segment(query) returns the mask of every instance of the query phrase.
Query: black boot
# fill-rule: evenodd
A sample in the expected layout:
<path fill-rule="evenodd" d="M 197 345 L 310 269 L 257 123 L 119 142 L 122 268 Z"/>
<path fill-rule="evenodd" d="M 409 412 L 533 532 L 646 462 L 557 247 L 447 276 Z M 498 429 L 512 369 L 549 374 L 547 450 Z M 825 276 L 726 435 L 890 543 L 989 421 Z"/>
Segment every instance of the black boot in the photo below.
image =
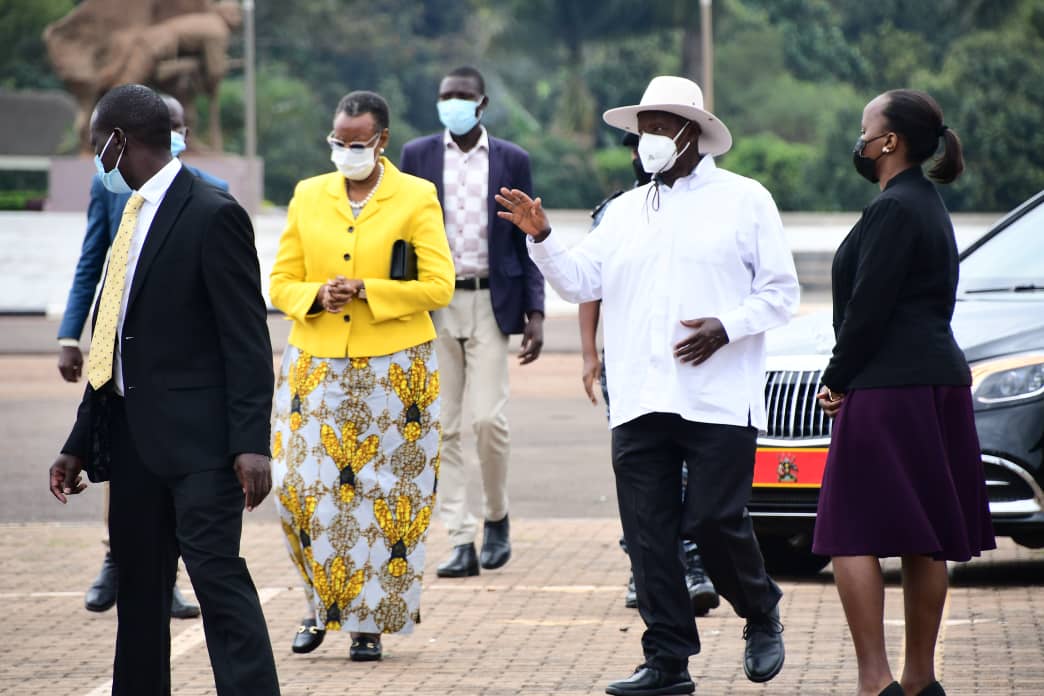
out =
<path fill-rule="evenodd" d="M 201 613 L 198 605 L 188 602 L 182 594 L 176 584 L 173 589 L 171 612 L 171 618 L 188 619 L 198 617 Z"/>
<path fill-rule="evenodd" d="M 105 612 L 115 604 L 116 600 L 118 582 L 117 567 L 110 552 L 106 552 L 102 567 L 97 577 L 87 591 L 85 597 L 85 606 L 87 610 L 94 612 Z"/>
<path fill-rule="evenodd" d="M 474 544 L 470 543 L 455 546 L 449 559 L 437 567 L 437 576 L 450 578 L 459 577 L 475 576 L 479 574 L 479 564 Z"/>
<path fill-rule="evenodd" d="M 713 584 L 706 575 L 702 561 L 696 549 L 686 551 L 686 584 L 693 610 L 695 616 L 704 616 L 712 609 L 717 608 L 720 604 L 720 599 Z"/>
<path fill-rule="evenodd" d="M 489 570 L 500 568 L 507 563 L 511 555 L 511 549 L 509 535 L 509 520 L 506 514 L 503 519 L 497 522 L 485 521 L 484 528 L 484 536 L 480 558 L 482 568 Z"/>

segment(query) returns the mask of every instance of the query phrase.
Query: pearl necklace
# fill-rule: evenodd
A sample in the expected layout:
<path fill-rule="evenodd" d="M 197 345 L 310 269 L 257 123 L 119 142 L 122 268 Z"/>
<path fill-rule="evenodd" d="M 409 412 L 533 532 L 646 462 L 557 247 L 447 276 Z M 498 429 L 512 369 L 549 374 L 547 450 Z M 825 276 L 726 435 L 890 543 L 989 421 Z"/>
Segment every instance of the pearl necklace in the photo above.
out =
<path fill-rule="evenodd" d="M 383 164 L 379 164 L 379 175 L 374 185 L 368 194 L 359 202 L 352 201 L 349 195 L 349 203 L 353 211 L 353 214 L 357 215 L 367 203 L 371 200 L 379 186 L 383 178 L 384 170 Z"/>

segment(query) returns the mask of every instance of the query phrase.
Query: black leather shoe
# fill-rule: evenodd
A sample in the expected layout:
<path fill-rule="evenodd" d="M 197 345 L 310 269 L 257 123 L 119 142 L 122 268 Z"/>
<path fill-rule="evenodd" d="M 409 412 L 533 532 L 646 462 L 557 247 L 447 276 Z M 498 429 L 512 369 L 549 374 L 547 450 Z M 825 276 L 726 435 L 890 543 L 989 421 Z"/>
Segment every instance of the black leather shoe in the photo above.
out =
<path fill-rule="evenodd" d="M 945 691 L 942 686 L 938 681 L 933 681 L 933 682 L 920 691 L 917 696 L 945 696 Z M 898 695 L 900 692 L 896 692 Z"/>
<path fill-rule="evenodd" d="M 437 567 L 437 576 L 446 578 L 474 576 L 479 575 L 479 564 L 474 544 L 470 543 L 455 546 L 449 559 Z"/>
<path fill-rule="evenodd" d="M 697 552 L 688 552 L 686 560 L 686 584 L 693 610 L 695 616 L 706 616 L 711 609 L 717 608 L 720 604 L 720 599 L 713 584 L 706 575 L 703 567 L 702 560 Z"/>
<path fill-rule="evenodd" d="M 783 626 L 780 620 L 778 604 L 766 615 L 749 619 L 742 634 L 746 642 L 743 661 L 745 673 L 749 680 L 758 683 L 769 681 L 780 672 L 784 664 L 785 654 L 782 636 Z"/>
<path fill-rule="evenodd" d="M 171 612 L 171 617 L 181 619 L 191 619 L 199 616 L 201 612 L 199 606 L 191 603 L 186 600 L 176 585 L 173 589 Z"/>
<path fill-rule="evenodd" d="M 616 696 L 653 696 L 679 694 L 692 694 L 695 690 L 695 685 L 687 671 L 672 673 L 662 671 L 643 664 L 639 666 L 631 677 L 610 683 L 606 689 L 606 693 Z"/>
<path fill-rule="evenodd" d="M 326 631 L 317 627 L 315 618 L 305 618 L 301 623 L 292 643 L 292 652 L 300 654 L 308 653 L 319 647 L 323 641 Z"/>
<path fill-rule="evenodd" d="M 94 612 L 105 612 L 115 604 L 116 600 L 118 582 L 117 567 L 110 553 L 106 552 L 100 572 L 85 594 L 85 606 L 87 610 Z"/>
<path fill-rule="evenodd" d="M 380 636 L 375 634 L 359 634 L 359 637 L 353 639 L 350 647 L 349 654 L 350 660 L 359 662 L 378 661 L 382 659 L 382 649 Z"/>
<path fill-rule="evenodd" d="M 637 597 L 633 572 L 629 579 L 625 595 L 625 607 L 628 608 L 633 609 L 637 608 Z"/>
<path fill-rule="evenodd" d="M 511 548 L 509 536 L 509 520 L 506 514 L 503 519 L 497 522 L 485 521 L 484 526 L 484 535 L 480 558 L 482 568 L 489 570 L 500 568 L 507 563 L 511 555 Z"/>
<path fill-rule="evenodd" d="M 893 681 L 878 694 L 878 696 L 904 696 L 904 691 L 901 685 L 897 682 Z"/>

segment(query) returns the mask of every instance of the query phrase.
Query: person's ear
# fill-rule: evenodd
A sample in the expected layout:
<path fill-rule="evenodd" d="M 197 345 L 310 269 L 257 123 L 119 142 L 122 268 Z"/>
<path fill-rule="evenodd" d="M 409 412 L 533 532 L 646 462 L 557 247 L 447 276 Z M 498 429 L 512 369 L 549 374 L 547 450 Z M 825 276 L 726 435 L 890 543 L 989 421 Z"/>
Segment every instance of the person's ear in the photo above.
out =
<path fill-rule="evenodd" d="M 897 134 L 893 132 L 889 132 L 884 140 L 884 143 L 882 147 L 882 152 L 885 154 L 889 154 L 895 151 L 898 145 L 898 138 Z"/>
<path fill-rule="evenodd" d="M 480 116 L 484 112 L 488 105 L 489 101 L 488 96 L 484 95 L 476 108 L 476 116 Z"/>
<path fill-rule="evenodd" d="M 390 131 L 388 128 L 384 128 L 378 141 L 378 145 L 377 149 L 379 154 L 383 154 L 386 148 L 390 135 Z"/>

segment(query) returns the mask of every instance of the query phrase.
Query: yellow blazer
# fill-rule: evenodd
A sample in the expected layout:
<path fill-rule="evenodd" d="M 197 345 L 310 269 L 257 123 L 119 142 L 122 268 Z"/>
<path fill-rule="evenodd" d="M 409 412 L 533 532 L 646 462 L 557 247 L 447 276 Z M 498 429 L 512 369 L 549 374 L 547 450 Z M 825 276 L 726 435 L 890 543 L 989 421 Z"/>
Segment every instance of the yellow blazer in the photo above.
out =
<path fill-rule="evenodd" d="M 295 322 L 288 341 L 303 351 L 322 358 L 365 357 L 390 354 L 431 340 L 437 335 L 428 312 L 449 305 L 454 289 L 455 272 L 444 227 L 443 216 L 433 183 L 401 172 L 383 156 L 384 176 L 375 193 L 356 220 L 350 208 L 343 176 L 338 171 L 299 181 L 289 206 L 286 226 L 271 275 L 270 294 L 273 305 Z M 367 298 L 351 300 L 340 313 L 309 313 L 321 285 L 338 275 L 364 281 Z M 392 245 L 399 238 L 410 242 L 416 251 L 418 279 L 414 281 L 389 280 Z"/>

